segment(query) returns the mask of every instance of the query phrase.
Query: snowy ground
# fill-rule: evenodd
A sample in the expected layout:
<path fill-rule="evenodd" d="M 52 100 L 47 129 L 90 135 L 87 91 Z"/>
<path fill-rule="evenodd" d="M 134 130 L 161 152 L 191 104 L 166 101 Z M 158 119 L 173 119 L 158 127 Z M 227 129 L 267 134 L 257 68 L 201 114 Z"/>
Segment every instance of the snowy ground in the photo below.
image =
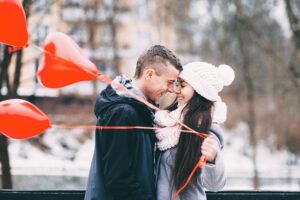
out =
<path fill-rule="evenodd" d="M 94 145 L 92 138 L 83 143 L 78 142 L 75 138 L 84 132 L 80 129 L 71 131 L 58 130 L 52 129 L 45 134 L 43 140 L 52 149 L 46 152 L 43 152 L 28 142 L 16 140 L 12 141 L 9 146 L 10 158 L 15 188 L 20 189 L 84 189 L 92 156 Z M 260 190 L 300 190 L 300 167 L 299 158 L 284 150 L 271 152 L 262 142 L 258 148 L 258 168 L 260 179 Z M 223 151 L 227 171 L 228 179 L 225 190 L 252 190 L 253 166 L 251 160 L 251 151 L 247 134 L 247 126 L 241 123 L 238 127 L 229 131 L 225 131 L 225 147 Z"/>
<path fill-rule="evenodd" d="M 260 190 L 300 190 L 300 161 L 298 157 L 285 150 L 277 151 L 272 151 L 266 146 L 264 142 L 259 142 L 257 150 L 257 164 L 260 181 Z M 241 122 L 235 129 L 229 131 L 225 131 L 225 147 L 223 151 L 223 155 L 225 159 L 228 178 L 228 181 L 225 190 L 229 190 L 233 189 L 244 190 L 253 189 L 252 183 L 253 171 L 253 164 L 251 158 L 252 150 L 249 143 L 249 138 L 247 134 L 247 126 Z"/>

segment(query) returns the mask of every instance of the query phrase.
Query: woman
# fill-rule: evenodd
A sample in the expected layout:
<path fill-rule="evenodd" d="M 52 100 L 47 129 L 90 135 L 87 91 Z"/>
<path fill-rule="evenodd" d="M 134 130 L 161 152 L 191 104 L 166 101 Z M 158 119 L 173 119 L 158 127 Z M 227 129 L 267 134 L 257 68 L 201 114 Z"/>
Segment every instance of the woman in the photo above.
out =
<path fill-rule="evenodd" d="M 179 86 L 176 90 L 178 103 L 177 108 L 169 113 L 162 111 L 156 113 L 155 122 L 163 128 L 156 132 L 156 136 L 158 140 L 157 145 L 158 149 L 162 151 L 159 161 L 157 185 L 157 200 L 167 200 L 171 199 L 175 192 L 181 188 L 187 180 L 191 172 L 199 160 L 200 156 L 206 156 L 207 162 L 203 169 L 198 169 L 187 186 L 176 199 L 185 200 L 206 200 L 205 190 L 217 191 L 223 188 L 226 180 L 224 166 L 220 151 L 222 147 L 222 134 L 220 129 L 217 124 L 211 122 L 222 123 L 226 118 L 226 105 L 222 102 L 218 93 L 222 90 L 223 86 L 231 84 L 234 78 L 234 72 L 229 66 L 223 65 L 216 67 L 210 64 L 201 62 L 194 62 L 183 67 L 183 71 L 180 73 Z M 182 127 L 173 119 L 178 119 L 194 130 L 209 135 L 205 140 L 194 134 L 180 132 L 186 129 Z"/>

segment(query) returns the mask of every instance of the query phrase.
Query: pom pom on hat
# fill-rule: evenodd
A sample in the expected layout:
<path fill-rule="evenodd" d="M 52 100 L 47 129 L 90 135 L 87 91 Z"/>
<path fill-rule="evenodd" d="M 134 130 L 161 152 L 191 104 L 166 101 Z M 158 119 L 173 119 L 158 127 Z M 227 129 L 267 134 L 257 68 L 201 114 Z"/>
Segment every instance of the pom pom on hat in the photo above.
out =
<path fill-rule="evenodd" d="M 226 86 L 230 85 L 233 81 L 235 77 L 235 74 L 233 70 L 230 66 L 223 64 L 222 64 L 217 68 L 217 72 L 220 77 L 222 80 L 224 86 Z"/>

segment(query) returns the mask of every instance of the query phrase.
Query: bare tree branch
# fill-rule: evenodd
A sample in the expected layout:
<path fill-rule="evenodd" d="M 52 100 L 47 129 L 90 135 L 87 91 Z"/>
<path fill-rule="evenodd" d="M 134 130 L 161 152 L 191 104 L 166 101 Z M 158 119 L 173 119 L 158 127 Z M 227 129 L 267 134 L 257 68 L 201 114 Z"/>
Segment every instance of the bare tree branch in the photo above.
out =
<path fill-rule="evenodd" d="M 251 75 L 250 71 L 251 61 L 245 45 L 243 36 L 246 36 L 243 33 L 244 30 L 242 26 L 242 21 L 238 21 L 237 28 L 238 26 L 238 42 L 240 49 L 242 57 L 242 66 L 243 74 L 246 85 L 246 91 L 247 95 L 246 99 L 248 108 L 247 109 L 248 114 L 247 121 L 249 128 L 251 144 L 253 149 L 252 160 L 254 168 L 253 185 L 255 189 L 259 189 L 259 182 L 257 166 L 257 145 L 256 128 L 257 124 L 256 120 L 255 103 L 255 93 L 254 89 L 253 78 Z M 235 0 L 236 12 L 236 16 L 239 18 L 243 16 L 244 16 L 244 12 L 240 2 L 239 0 Z"/>
<path fill-rule="evenodd" d="M 290 65 L 288 66 L 283 60 L 273 49 L 270 43 L 268 43 L 264 37 L 259 32 L 254 23 L 244 12 L 241 4 L 239 0 L 234 0 L 237 10 L 237 16 L 244 26 L 247 26 L 250 31 L 249 33 L 252 37 L 257 43 L 260 48 L 269 56 L 274 63 L 275 64 L 279 64 L 289 69 L 288 73 L 292 82 L 293 82 L 294 86 L 299 90 L 300 86 L 300 84 L 298 80 L 300 76 L 296 73 L 294 67 Z"/>
<path fill-rule="evenodd" d="M 294 41 L 295 39 L 298 48 L 300 48 L 300 27 L 299 20 L 294 12 L 293 12 L 291 4 L 291 0 L 285 0 L 286 10 L 288 17 L 290 26 L 293 33 Z"/>
<path fill-rule="evenodd" d="M 300 59 L 300 25 L 299 20 L 294 12 L 293 12 L 290 0 L 285 0 L 286 10 L 288 17 L 291 29 L 293 33 L 293 36 L 294 46 L 292 54 L 290 58 L 289 65 L 288 67 L 291 73 L 292 73 L 296 80 L 296 84 L 297 84 L 299 88 L 300 84 Z"/>

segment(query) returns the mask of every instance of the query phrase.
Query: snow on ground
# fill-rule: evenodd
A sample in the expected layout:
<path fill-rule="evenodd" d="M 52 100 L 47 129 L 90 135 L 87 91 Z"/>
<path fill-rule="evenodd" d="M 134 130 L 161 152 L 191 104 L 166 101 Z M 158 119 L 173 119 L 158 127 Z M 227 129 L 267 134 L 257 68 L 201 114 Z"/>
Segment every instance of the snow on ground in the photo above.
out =
<path fill-rule="evenodd" d="M 300 165 L 299 158 L 286 150 L 272 151 L 267 147 L 264 141 L 259 141 L 257 149 L 257 163 L 258 173 L 260 180 L 260 189 L 265 190 L 300 190 Z M 228 179 L 225 189 L 235 189 L 242 190 L 253 189 L 252 178 L 254 174 L 253 169 L 254 169 L 251 156 L 253 151 L 250 145 L 247 124 L 241 123 L 234 129 L 224 131 L 225 146 L 223 152 Z"/>
<path fill-rule="evenodd" d="M 249 141 L 247 126 L 241 122 L 235 129 L 228 131 L 225 130 L 225 147 L 223 151 L 223 155 L 225 159 L 226 167 L 228 170 L 228 174 L 233 177 L 239 177 L 242 175 L 248 177 L 253 177 L 253 165 L 251 157 L 252 151 Z M 298 169 L 300 168 L 300 164 L 297 157 L 293 154 L 285 150 L 276 151 L 272 151 L 266 146 L 264 142 L 260 141 L 257 148 L 257 165 L 260 176 L 266 178 L 273 178 L 271 177 L 282 178 L 291 177 L 296 178 L 300 178 L 300 172 Z"/>
<path fill-rule="evenodd" d="M 36 147 L 26 141 L 13 140 L 9 146 L 10 160 L 12 168 L 12 173 L 15 175 L 42 175 L 65 176 L 77 176 L 86 177 L 88 172 L 92 156 L 94 144 L 92 140 L 88 140 L 86 143 L 81 144 L 74 139 L 74 135 L 81 133 L 80 130 L 64 131 L 53 131 L 49 130 L 45 135 L 42 140 L 51 148 L 51 150 L 44 152 L 40 150 Z M 67 145 L 69 149 L 64 149 L 61 145 Z"/>

